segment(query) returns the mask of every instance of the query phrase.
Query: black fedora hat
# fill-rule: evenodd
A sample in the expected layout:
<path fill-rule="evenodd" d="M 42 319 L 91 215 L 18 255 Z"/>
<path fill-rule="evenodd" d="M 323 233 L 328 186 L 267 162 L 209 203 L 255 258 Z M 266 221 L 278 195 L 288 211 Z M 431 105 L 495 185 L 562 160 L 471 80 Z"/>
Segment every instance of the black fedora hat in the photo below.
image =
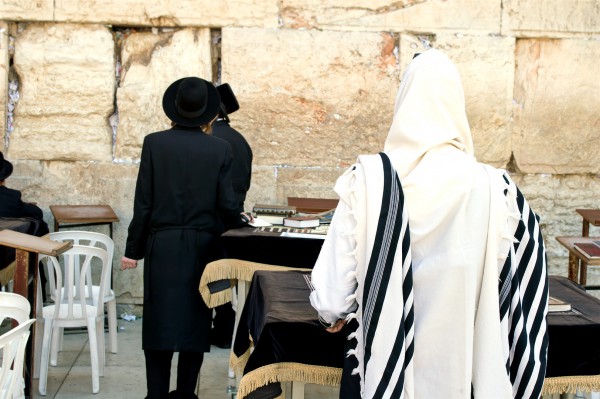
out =
<path fill-rule="evenodd" d="M 0 181 L 3 181 L 11 175 L 13 171 L 13 164 L 6 160 L 5 159 L 2 152 L 0 152 Z"/>
<path fill-rule="evenodd" d="M 221 100 L 222 105 L 227 115 L 231 114 L 239 109 L 239 104 L 235 95 L 233 91 L 228 83 L 223 83 L 217 87 Z"/>
<path fill-rule="evenodd" d="M 220 106 L 221 100 L 218 92 L 212 83 L 200 78 L 194 77 L 186 77 L 173 82 L 166 90 L 163 96 L 163 109 L 168 118 L 177 124 L 188 127 L 198 127 L 207 124 L 217 116 Z"/>

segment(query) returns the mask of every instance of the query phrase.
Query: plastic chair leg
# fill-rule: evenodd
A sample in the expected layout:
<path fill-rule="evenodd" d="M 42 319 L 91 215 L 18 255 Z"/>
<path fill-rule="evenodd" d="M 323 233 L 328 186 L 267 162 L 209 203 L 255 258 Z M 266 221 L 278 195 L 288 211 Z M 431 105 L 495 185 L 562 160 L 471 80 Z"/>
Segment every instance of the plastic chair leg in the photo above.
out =
<path fill-rule="evenodd" d="M 40 367 L 42 347 L 43 343 L 44 329 L 44 324 L 45 324 L 43 319 L 37 319 L 34 325 L 34 329 L 35 342 L 33 350 L 34 350 L 34 355 L 33 370 L 34 368 L 33 378 L 38 379 L 40 378 Z"/>
<path fill-rule="evenodd" d="M 88 318 L 87 328 L 88 328 L 90 351 L 90 356 L 92 372 L 92 391 L 94 394 L 99 392 L 99 369 L 98 342 L 96 326 L 96 322 L 95 318 Z"/>
<path fill-rule="evenodd" d="M 55 366 L 57 365 L 57 359 L 58 349 L 60 341 L 60 337 L 62 336 L 63 330 L 62 328 L 58 327 L 54 327 L 53 329 L 51 342 L 50 349 L 50 365 L 54 367 Z"/>
<path fill-rule="evenodd" d="M 40 395 L 44 396 L 46 395 L 46 391 L 48 372 L 48 368 L 50 351 L 50 347 L 52 336 L 53 324 L 51 320 L 46 320 L 44 324 L 44 329 L 40 363 L 40 375 L 38 391 L 39 391 Z"/>
<path fill-rule="evenodd" d="M 104 369 L 106 360 L 105 349 L 104 323 L 104 318 L 102 317 L 96 321 L 97 343 L 99 360 L 99 374 L 102 378 L 104 375 Z"/>
<path fill-rule="evenodd" d="M 113 300 L 107 303 L 107 311 L 109 332 L 110 346 L 110 351 L 116 354 L 118 350 L 117 335 L 117 319 L 116 300 Z"/>

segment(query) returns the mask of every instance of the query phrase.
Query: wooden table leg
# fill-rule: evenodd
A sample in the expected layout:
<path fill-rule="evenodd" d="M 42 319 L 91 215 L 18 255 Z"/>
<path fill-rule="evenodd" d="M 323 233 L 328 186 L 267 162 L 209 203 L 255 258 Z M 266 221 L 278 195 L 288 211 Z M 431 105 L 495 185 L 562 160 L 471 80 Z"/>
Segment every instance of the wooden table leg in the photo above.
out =
<path fill-rule="evenodd" d="M 589 235 L 589 222 L 584 219 L 583 221 L 582 230 L 582 236 L 584 237 L 588 237 Z"/>
<path fill-rule="evenodd" d="M 569 255 L 568 274 L 568 278 L 576 283 L 578 283 L 579 266 L 579 262 L 576 256 L 570 253 Z"/>
<path fill-rule="evenodd" d="M 580 271 L 579 284 L 585 287 L 587 282 L 587 264 L 586 262 L 582 260 L 580 263 Z"/>

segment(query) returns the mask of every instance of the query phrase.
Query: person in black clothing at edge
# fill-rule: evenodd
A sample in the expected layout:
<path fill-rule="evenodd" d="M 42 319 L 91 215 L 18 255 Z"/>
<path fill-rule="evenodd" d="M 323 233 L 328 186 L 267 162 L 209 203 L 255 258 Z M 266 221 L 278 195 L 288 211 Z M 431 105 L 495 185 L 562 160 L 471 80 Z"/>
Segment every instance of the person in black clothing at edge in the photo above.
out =
<path fill-rule="evenodd" d="M 21 232 L 40 237 L 49 233 L 49 229 L 47 224 L 43 219 L 43 213 L 41 209 L 33 203 L 25 202 L 22 199 L 22 194 L 20 191 L 6 187 L 6 179 L 11 176 L 13 169 L 12 163 L 5 159 L 3 153 L 0 151 L 0 218 L 13 219 L 23 219 L 24 222 L 29 222 L 28 230 Z M 0 269 L 7 267 L 14 259 L 14 250 L 2 250 L 0 253 Z M 41 274 L 42 282 L 45 282 L 45 276 Z"/>
<path fill-rule="evenodd" d="M 146 361 L 147 399 L 182 398 L 197 398 L 195 391 L 205 351 L 210 351 L 210 333 L 212 314 L 203 301 L 198 290 L 201 275 L 206 265 L 214 256 L 213 252 L 221 227 L 228 228 L 243 226 L 243 217 L 252 220 L 250 215 L 240 215 L 231 184 L 232 150 L 228 143 L 211 135 L 211 126 L 217 116 L 221 101 L 216 88 L 208 81 L 195 77 L 187 77 L 173 82 L 166 90 L 162 103 L 164 112 L 174 124 L 170 129 L 149 134 L 144 139 L 135 193 L 133 216 L 129 228 L 121 269 L 137 268 L 137 260 L 144 258 L 144 290 L 142 344 Z M 178 352 L 177 381 L 176 390 L 169 393 L 171 361 L 174 352 Z"/>
<path fill-rule="evenodd" d="M 225 83 L 217 87 L 221 98 L 221 105 L 217 119 L 212 128 L 213 136 L 223 139 L 231 145 L 233 155 L 232 172 L 232 180 L 235 199 L 239 212 L 243 212 L 246 194 L 250 187 L 251 181 L 253 153 L 248 143 L 242 134 L 230 126 L 229 115 L 239 109 L 239 104 L 229 84 Z M 235 313 L 230 302 L 215 308 L 215 315 L 213 321 L 213 328 L 211 332 L 211 344 L 223 349 L 229 349 L 231 345 L 235 321 Z M 225 251 L 221 249 L 221 258 L 227 257 Z"/>
<path fill-rule="evenodd" d="M 8 188 L 5 184 L 5 180 L 13 173 L 13 167 L 12 163 L 5 159 L 3 153 L 0 151 L 0 217 L 5 218 L 16 218 L 29 217 L 37 219 L 43 222 L 43 211 L 33 203 L 22 202 L 22 195 L 20 191 Z M 46 232 L 43 234 L 48 234 L 48 227 L 46 224 Z"/>

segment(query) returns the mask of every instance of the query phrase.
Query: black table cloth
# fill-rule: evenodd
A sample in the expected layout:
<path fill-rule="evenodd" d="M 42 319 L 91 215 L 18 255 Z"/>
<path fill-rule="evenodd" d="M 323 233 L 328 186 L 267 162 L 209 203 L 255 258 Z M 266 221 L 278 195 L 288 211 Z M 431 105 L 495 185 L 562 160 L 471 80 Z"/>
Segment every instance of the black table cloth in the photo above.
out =
<path fill-rule="evenodd" d="M 322 247 L 323 239 L 313 238 L 285 237 L 279 232 L 269 232 L 253 227 L 245 227 L 229 230 L 220 237 L 227 258 L 237 259 L 273 265 L 312 269 Z"/>
<path fill-rule="evenodd" d="M 258 270 L 254 275 L 238 328 L 233 350 L 239 368 L 247 358 L 244 370 L 244 376 L 240 383 L 240 391 L 249 391 L 245 380 L 246 376 L 255 376 L 259 369 L 278 363 L 296 363 L 306 365 L 342 368 L 344 356 L 344 343 L 348 333 L 343 330 L 336 334 L 327 333 L 318 322 L 317 313 L 309 303 L 310 290 L 307 280 L 310 274 L 306 272 L 294 271 L 271 272 Z M 548 315 L 549 343 L 547 377 L 593 375 L 600 374 L 600 300 L 586 293 L 580 286 L 564 277 L 550 276 L 550 295 L 572 304 L 573 310 L 568 312 L 552 313 Z M 266 384 L 266 381 L 253 381 L 250 385 L 256 390 L 257 385 Z M 249 352 L 251 344 L 250 336 L 254 345 L 253 353 Z M 270 382 L 277 380 L 278 376 L 271 376 Z M 269 379 L 263 374 L 262 380 Z"/>

